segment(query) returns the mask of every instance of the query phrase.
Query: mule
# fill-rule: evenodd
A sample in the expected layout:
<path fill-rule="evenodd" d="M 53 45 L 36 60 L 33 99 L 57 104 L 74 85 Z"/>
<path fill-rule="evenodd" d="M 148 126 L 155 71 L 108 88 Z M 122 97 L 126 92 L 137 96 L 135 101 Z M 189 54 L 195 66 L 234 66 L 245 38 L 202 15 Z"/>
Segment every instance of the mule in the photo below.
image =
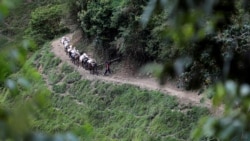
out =
<path fill-rule="evenodd" d="M 66 53 L 69 57 L 70 59 L 72 55 L 71 56 L 73 49 L 72 45 L 71 45 L 67 48 Z"/>
<path fill-rule="evenodd" d="M 94 74 L 98 75 L 97 64 L 95 60 L 91 59 L 90 58 L 87 62 L 87 68 L 90 72 L 90 74 Z"/>
<path fill-rule="evenodd" d="M 94 74 L 98 75 L 97 64 L 98 63 L 94 62 L 92 63 L 88 63 L 88 67 L 90 74 Z"/>
<path fill-rule="evenodd" d="M 70 54 L 71 62 L 76 65 L 79 66 L 79 60 L 80 54 L 77 52 L 72 51 L 71 53 L 70 51 Z"/>
<path fill-rule="evenodd" d="M 67 43 L 67 44 L 64 45 L 64 50 L 66 54 L 67 56 L 69 52 L 68 51 L 71 45 Z"/>
<path fill-rule="evenodd" d="M 86 71 L 87 67 L 87 62 L 89 59 L 88 55 L 85 53 L 83 53 L 79 58 L 79 64 L 80 62 L 82 66 Z"/>

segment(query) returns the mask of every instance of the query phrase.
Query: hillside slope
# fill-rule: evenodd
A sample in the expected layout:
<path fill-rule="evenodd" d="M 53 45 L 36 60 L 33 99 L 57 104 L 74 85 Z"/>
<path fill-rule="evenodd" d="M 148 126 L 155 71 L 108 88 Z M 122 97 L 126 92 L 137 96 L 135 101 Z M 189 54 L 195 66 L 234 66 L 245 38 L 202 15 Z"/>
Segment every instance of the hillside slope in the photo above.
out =
<path fill-rule="evenodd" d="M 163 86 L 160 86 L 158 82 L 155 79 L 151 78 L 144 78 L 125 76 L 121 76 L 117 74 L 111 74 L 113 75 L 107 77 L 105 76 L 98 75 L 98 76 L 90 74 L 89 73 L 89 72 L 80 67 L 79 68 L 72 63 L 71 64 L 70 58 L 66 55 L 64 51 L 63 46 L 60 42 L 60 38 L 56 39 L 51 42 L 52 46 L 52 52 L 63 61 L 68 63 L 69 65 L 74 66 L 85 79 L 92 80 L 94 79 L 112 83 L 124 84 L 128 84 L 137 86 L 144 89 L 153 90 L 157 90 L 164 93 L 172 96 L 176 96 L 179 100 L 180 103 L 187 104 L 191 103 L 189 104 L 200 106 L 204 106 L 210 108 L 211 108 L 211 102 L 207 100 L 203 103 L 200 102 L 203 97 L 202 95 L 197 95 L 195 92 L 185 91 L 178 90 L 176 87 L 171 85 L 172 84 L 167 84 Z M 71 34 L 65 35 L 71 38 L 72 38 L 73 34 L 72 32 Z"/>

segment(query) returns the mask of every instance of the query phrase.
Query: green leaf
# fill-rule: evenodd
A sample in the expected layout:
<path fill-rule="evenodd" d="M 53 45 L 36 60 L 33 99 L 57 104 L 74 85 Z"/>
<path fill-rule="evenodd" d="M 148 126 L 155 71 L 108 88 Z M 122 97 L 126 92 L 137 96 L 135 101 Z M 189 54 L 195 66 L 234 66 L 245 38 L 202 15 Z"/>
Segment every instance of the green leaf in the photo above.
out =
<path fill-rule="evenodd" d="M 203 127 L 203 131 L 205 136 L 211 137 L 215 135 L 215 131 L 214 126 L 216 122 L 217 121 L 213 118 L 208 118 L 206 122 Z"/>
<path fill-rule="evenodd" d="M 212 100 L 214 105 L 215 106 L 219 106 L 222 102 L 226 94 L 226 93 L 223 83 L 218 83 L 217 85 L 216 83 L 215 90 L 215 95 Z"/>

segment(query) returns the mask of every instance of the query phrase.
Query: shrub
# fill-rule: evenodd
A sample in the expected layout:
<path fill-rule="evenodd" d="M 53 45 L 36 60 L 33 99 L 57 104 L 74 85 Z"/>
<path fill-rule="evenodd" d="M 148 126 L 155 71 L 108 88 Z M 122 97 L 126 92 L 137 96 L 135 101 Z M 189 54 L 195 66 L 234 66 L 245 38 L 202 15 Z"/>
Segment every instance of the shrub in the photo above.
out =
<path fill-rule="evenodd" d="M 67 87 L 66 83 L 61 83 L 63 84 L 54 85 L 53 87 L 53 91 L 57 93 L 65 93 L 67 88 Z"/>
<path fill-rule="evenodd" d="M 55 67 L 59 65 L 61 62 L 62 61 L 58 58 L 56 58 L 54 54 L 49 51 L 50 47 L 49 49 L 50 46 L 48 42 L 47 44 L 45 44 L 43 48 L 44 48 L 41 52 L 41 57 L 39 59 L 39 64 L 42 65 L 43 69 L 43 73 L 47 74 L 49 71 L 50 70 Z"/>
<path fill-rule="evenodd" d="M 66 74 L 70 73 L 74 71 L 73 68 L 65 63 L 63 64 L 61 69 L 62 73 Z"/>
<path fill-rule="evenodd" d="M 46 5 L 48 6 L 43 6 L 36 9 L 31 13 L 31 19 L 29 23 L 29 27 L 27 31 L 26 32 L 32 37 L 36 40 L 38 44 L 42 44 L 46 40 L 52 39 L 59 34 L 67 32 L 69 30 L 61 23 L 61 19 L 63 15 L 64 7 L 63 5 L 52 5 L 54 6 Z"/>
<path fill-rule="evenodd" d="M 58 58 L 53 57 L 53 56 L 54 55 L 50 56 L 46 59 L 45 58 L 46 61 L 43 67 L 44 67 L 43 70 L 43 71 L 46 75 L 49 71 L 50 70 L 55 67 L 59 65 L 61 62 L 62 61 Z"/>
<path fill-rule="evenodd" d="M 34 61 L 38 61 L 42 56 L 40 53 L 35 53 Z"/>
<path fill-rule="evenodd" d="M 81 75 L 77 72 L 73 72 L 71 73 L 66 77 L 65 81 L 69 84 L 73 83 L 81 79 Z"/>
<path fill-rule="evenodd" d="M 82 80 L 80 81 L 79 81 L 75 83 L 73 83 L 75 84 L 71 86 L 68 91 L 70 94 L 82 95 L 83 93 L 88 92 L 88 88 L 87 90 L 86 85 L 87 87 L 90 83 L 90 81 L 86 80 Z"/>
<path fill-rule="evenodd" d="M 59 81 L 63 79 L 64 75 L 63 77 L 63 74 L 55 72 L 57 71 L 52 71 L 48 76 L 49 80 L 48 78 L 49 82 L 49 84 L 55 84 L 59 82 Z"/>

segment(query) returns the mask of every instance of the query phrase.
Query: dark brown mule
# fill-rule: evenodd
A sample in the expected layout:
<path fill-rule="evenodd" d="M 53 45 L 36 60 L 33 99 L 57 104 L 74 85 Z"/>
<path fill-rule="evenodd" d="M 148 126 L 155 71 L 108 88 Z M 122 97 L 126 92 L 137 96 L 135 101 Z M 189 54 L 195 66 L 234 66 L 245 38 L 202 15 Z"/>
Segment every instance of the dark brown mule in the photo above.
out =
<path fill-rule="evenodd" d="M 97 64 L 96 62 L 91 62 L 93 63 L 87 63 L 87 67 L 90 72 L 90 74 L 94 74 L 98 75 Z"/>
<path fill-rule="evenodd" d="M 79 63 L 79 59 L 80 55 L 79 54 L 75 54 L 75 56 L 73 58 L 73 63 L 79 67 L 80 61 Z"/>
<path fill-rule="evenodd" d="M 80 55 L 75 53 L 76 54 L 72 54 L 70 51 L 69 54 L 69 55 L 71 59 L 71 62 L 76 65 L 79 66 L 79 59 Z"/>
<path fill-rule="evenodd" d="M 82 62 L 80 63 L 82 63 L 82 67 L 86 70 L 88 69 L 88 62 L 89 58 L 84 58 Z"/>

